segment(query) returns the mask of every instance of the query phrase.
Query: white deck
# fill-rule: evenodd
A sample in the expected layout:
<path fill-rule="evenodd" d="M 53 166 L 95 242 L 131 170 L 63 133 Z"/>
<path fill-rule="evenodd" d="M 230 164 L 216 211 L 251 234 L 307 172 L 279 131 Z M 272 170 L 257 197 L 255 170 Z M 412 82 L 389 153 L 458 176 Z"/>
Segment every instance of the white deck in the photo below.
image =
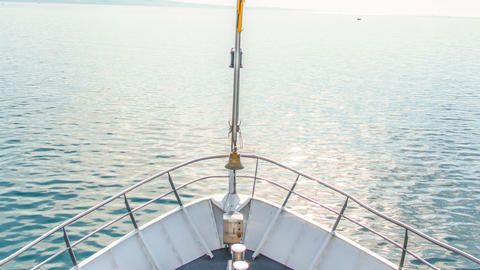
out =
<path fill-rule="evenodd" d="M 206 254 L 205 244 L 212 251 L 222 248 L 222 210 L 212 203 L 211 199 L 207 198 L 191 203 L 185 207 L 193 222 L 193 227 L 189 222 L 186 214 L 182 208 L 177 209 L 156 219 L 116 241 L 80 264 L 77 269 L 92 270 L 119 269 L 117 270 L 175 269 Z M 290 268 L 297 269 L 308 269 L 329 270 L 386 270 L 396 269 L 395 265 L 351 241 L 337 234 L 330 237 L 328 230 L 288 210 L 283 210 L 277 220 L 260 250 L 260 254 L 268 257 Z M 246 229 L 244 242 L 249 250 L 256 250 L 269 224 L 279 207 L 264 200 L 252 199 L 242 210 L 246 218 Z"/>

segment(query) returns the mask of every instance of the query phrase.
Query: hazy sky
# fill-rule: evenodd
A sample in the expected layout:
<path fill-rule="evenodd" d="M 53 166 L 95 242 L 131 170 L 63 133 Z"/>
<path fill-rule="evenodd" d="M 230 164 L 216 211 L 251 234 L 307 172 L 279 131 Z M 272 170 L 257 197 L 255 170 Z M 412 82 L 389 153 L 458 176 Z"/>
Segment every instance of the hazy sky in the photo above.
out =
<path fill-rule="evenodd" d="M 480 0 L 245 0 L 247 6 L 258 6 L 312 9 L 324 12 L 343 13 L 376 14 L 416 15 L 464 16 L 471 16 L 480 17 Z M 199 2 L 224 5 L 230 5 L 236 0 L 183 0 L 186 2 Z"/>

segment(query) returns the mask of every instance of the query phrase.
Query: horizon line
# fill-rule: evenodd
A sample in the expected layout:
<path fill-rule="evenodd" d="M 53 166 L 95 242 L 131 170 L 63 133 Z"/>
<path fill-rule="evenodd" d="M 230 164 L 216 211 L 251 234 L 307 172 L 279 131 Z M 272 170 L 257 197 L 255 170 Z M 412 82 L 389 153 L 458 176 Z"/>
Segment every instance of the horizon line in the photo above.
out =
<path fill-rule="evenodd" d="M 121 0 L 116 3 L 115 0 L 110 0 L 111 2 L 100 1 L 96 0 L 91 0 L 87 2 L 79 0 L 0 0 L 0 4 L 24 4 L 47 5 L 87 5 L 110 6 L 128 6 L 151 7 L 175 7 L 206 8 L 233 8 L 235 5 L 204 3 L 192 2 L 192 0 L 153 0 L 156 2 L 145 2 L 149 0 Z M 434 14 L 387 13 L 350 12 L 328 11 L 313 9 L 284 7 L 268 6 L 250 6 L 249 9 L 275 10 L 297 12 L 304 12 L 325 15 L 352 16 L 359 16 L 398 17 L 432 17 L 437 18 L 442 17 L 446 18 L 475 19 L 480 19 L 480 15 L 456 15 Z"/>

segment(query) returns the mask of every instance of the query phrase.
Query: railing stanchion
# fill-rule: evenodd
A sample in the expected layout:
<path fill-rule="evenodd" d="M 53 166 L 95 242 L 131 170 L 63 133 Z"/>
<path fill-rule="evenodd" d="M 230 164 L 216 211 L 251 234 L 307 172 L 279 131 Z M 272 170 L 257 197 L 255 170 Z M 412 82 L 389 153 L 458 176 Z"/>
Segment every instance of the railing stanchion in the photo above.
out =
<path fill-rule="evenodd" d="M 407 250 L 408 240 L 408 229 L 405 229 L 404 240 L 403 244 L 401 257 L 399 265 L 399 270 L 402 270 L 404 265 Z"/>
<path fill-rule="evenodd" d="M 325 236 L 323 241 L 314 258 L 311 262 L 309 267 L 308 270 L 312 270 L 316 268 L 315 267 L 321 256 L 332 238 L 335 234 L 336 229 L 347 207 L 348 203 L 349 197 L 347 196 L 345 201 L 336 219 L 336 220 L 329 233 Z"/>
<path fill-rule="evenodd" d="M 300 175 L 298 174 L 295 180 L 295 181 L 289 191 L 282 205 L 282 209 L 285 208 L 287 203 L 295 188 L 297 184 L 300 177 Z"/>
<path fill-rule="evenodd" d="M 63 237 L 67 248 L 70 256 L 70 258 L 74 266 L 77 266 L 78 263 L 73 250 L 71 246 L 69 238 L 65 229 L 65 227 L 62 227 L 63 233 Z"/>
<path fill-rule="evenodd" d="M 183 208 L 183 204 L 177 191 L 174 184 L 172 179 L 170 173 L 166 174 L 168 175 L 168 179 L 171 187 L 173 191 L 176 198 L 177 202 L 181 208 L 182 206 Z"/>
<path fill-rule="evenodd" d="M 335 232 L 336 229 L 347 207 L 348 203 L 349 197 L 347 197 L 338 216 L 331 230 L 332 233 Z"/>
<path fill-rule="evenodd" d="M 138 229 L 138 226 L 133 213 L 132 214 L 131 208 L 128 201 L 126 194 L 122 194 L 124 195 L 124 199 L 125 205 L 130 217 L 132 223 L 135 229 Z"/>
<path fill-rule="evenodd" d="M 211 258 L 215 257 L 214 256 L 210 249 L 205 240 L 199 231 L 196 225 L 193 221 L 190 215 L 188 210 L 183 204 L 178 193 L 171 176 L 169 172 L 168 174 L 168 178 L 170 185 L 178 203 L 180 208 L 183 212 L 184 213 L 188 223 L 195 233 L 198 239 L 204 248 L 207 255 Z"/>
<path fill-rule="evenodd" d="M 251 197 L 254 197 L 255 190 L 256 186 L 257 176 L 258 168 L 259 160 L 257 157 L 256 162 L 256 164 L 254 178 L 253 184 Z"/>
<path fill-rule="evenodd" d="M 255 259 L 260 253 L 262 248 L 269 236 L 272 229 L 279 217 L 282 212 L 285 208 L 287 203 L 297 184 L 301 174 L 297 174 L 297 176 L 285 199 L 284 200 L 281 207 L 276 211 L 267 228 L 260 242 L 252 255 L 252 259 Z"/>

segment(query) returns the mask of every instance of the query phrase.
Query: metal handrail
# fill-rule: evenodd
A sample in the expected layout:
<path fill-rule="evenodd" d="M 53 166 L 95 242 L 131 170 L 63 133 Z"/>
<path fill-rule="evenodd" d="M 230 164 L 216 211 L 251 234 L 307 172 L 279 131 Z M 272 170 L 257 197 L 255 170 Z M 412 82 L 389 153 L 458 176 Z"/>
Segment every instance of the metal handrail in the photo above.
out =
<path fill-rule="evenodd" d="M 391 244 L 397 247 L 403 249 L 402 245 L 388 237 L 373 229 L 357 221 L 352 218 L 342 214 L 342 213 L 335 210 L 313 199 L 299 193 L 293 190 L 292 193 L 301 198 L 305 200 L 323 208 L 339 216 L 338 217 L 332 229 L 335 229 L 339 222 L 341 217 L 363 228 L 380 237 Z M 439 270 L 439 269 L 421 257 L 417 254 L 407 249 L 406 252 L 413 256 L 413 257 L 417 259 L 430 268 L 435 270 Z M 275 181 L 261 177 L 255 177 L 259 180 L 261 180 L 273 185 L 286 191 L 289 191 L 289 188 L 275 182 Z M 248 176 L 237 176 L 242 178 L 244 177 L 249 178 L 253 178 Z"/>
<path fill-rule="evenodd" d="M 64 227 L 69 225 L 73 223 L 79 219 L 104 206 L 114 200 L 134 189 L 170 172 L 175 170 L 197 162 L 211 159 L 226 158 L 228 155 L 216 155 L 214 156 L 209 156 L 195 159 L 182 163 L 171 168 L 160 172 L 149 177 L 125 189 L 109 198 L 94 206 L 80 213 L 68 220 L 56 226 L 44 234 L 20 249 L 0 261 L 0 266 L 1 266 L 18 256 L 27 250 L 38 244 L 40 242 Z"/>
<path fill-rule="evenodd" d="M 439 269 L 415 253 L 407 249 L 409 231 L 424 239 L 436 245 L 461 256 L 471 261 L 480 265 L 480 260 L 474 256 L 433 238 L 402 222 L 394 219 L 368 206 L 346 192 L 326 182 L 268 158 L 251 154 L 243 154 L 244 158 L 256 159 L 255 176 L 245 176 L 239 175 L 238 178 L 249 178 L 254 179 L 254 184 L 252 190 L 252 196 L 255 191 L 255 184 L 257 180 L 264 181 L 286 190 L 304 199 L 322 207 L 338 215 L 336 225 L 342 217 L 358 225 L 371 232 L 397 247 L 402 249 L 402 257 L 400 262 L 399 269 L 402 269 L 405 255 L 409 254 L 432 269 Z M 33 268 L 37 269 L 44 265 L 64 252 L 69 251 L 73 263 L 76 264 L 76 260 L 73 252 L 73 248 L 95 234 L 127 216 L 130 215 L 135 227 L 136 225 L 133 217 L 133 213 L 158 200 L 190 185 L 197 182 L 210 179 L 227 178 L 228 176 L 220 175 L 203 177 L 192 180 L 164 194 L 158 196 L 132 209 L 129 207 L 126 195 L 129 192 L 151 181 L 185 166 L 202 161 L 215 159 L 226 158 L 228 155 L 215 155 L 195 159 L 185 162 L 151 176 L 125 189 L 109 198 L 66 221 L 56 226 L 41 236 L 0 261 L 0 266 L 4 265 L 60 230 L 65 232 L 64 236 L 67 246 L 56 253 Z M 307 179 L 318 183 L 346 197 L 346 203 L 349 199 L 368 211 L 396 225 L 405 229 L 405 240 L 403 244 L 398 243 L 378 232 L 343 214 L 344 209 L 340 212 L 337 211 L 293 190 L 295 185 L 291 189 L 273 181 L 262 177 L 257 176 L 258 166 L 258 159 L 275 165 L 294 173 Z M 66 234 L 65 228 L 85 216 L 106 205 L 116 199 L 124 196 L 128 212 L 101 226 L 85 236 L 73 243 L 70 243 Z M 332 233 L 334 233 L 336 226 L 334 225 Z"/>
<path fill-rule="evenodd" d="M 75 247 L 97 233 L 103 230 L 124 218 L 129 215 L 131 215 L 136 212 L 156 201 L 174 193 L 172 189 L 171 191 L 167 192 L 152 199 L 142 204 L 141 204 L 125 213 L 102 225 L 94 230 L 71 244 L 71 248 Z M 222 178 L 226 178 L 229 176 L 206 176 L 208 177 L 203 177 L 192 180 L 175 189 L 178 190 L 188 187 L 187 186 L 197 182 L 205 180 Z M 39 264 L 36 265 L 32 270 L 38 269 L 50 261 L 54 259 L 60 255 L 64 252 L 68 250 L 68 248 L 65 248 L 58 251 L 51 256 L 46 259 Z"/>
<path fill-rule="evenodd" d="M 442 242 L 419 231 L 411 226 L 404 223 L 388 216 L 378 211 L 362 202 L 346 192 L 333 185 L 297 170 L 268 158 L 263 157 L 256 155 L 243 155 L 243 157 L 256 158 L 276 165 L 311 180 L 316 182 L 332 190 L 345 196 L 359 205 L 370 212 L 388 221 L 409 231 L 414 233 L 418 236 L 436 245 L 444 248 L 468 259 L 475 263 L 480 264 L 480 259 L 470 254 L 452 246 Z"/>

